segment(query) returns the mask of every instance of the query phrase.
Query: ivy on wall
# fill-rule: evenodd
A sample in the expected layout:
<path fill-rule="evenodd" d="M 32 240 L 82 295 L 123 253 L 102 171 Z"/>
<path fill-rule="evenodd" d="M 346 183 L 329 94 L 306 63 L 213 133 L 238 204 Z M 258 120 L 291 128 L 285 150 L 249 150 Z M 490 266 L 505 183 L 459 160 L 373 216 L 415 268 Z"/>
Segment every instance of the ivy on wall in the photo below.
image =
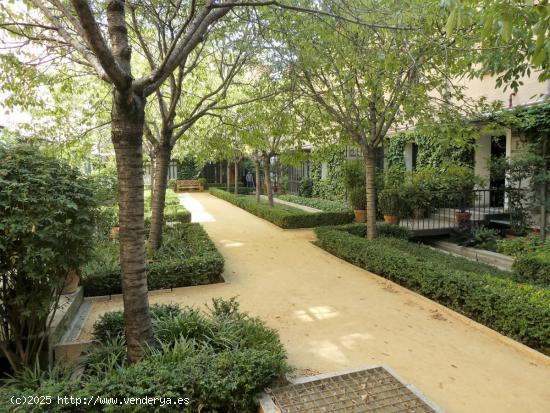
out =
<path fill-rule="evenodd" d="M 459 146 L 456 144 L 450 144 L 437 136 L 423 134 L 416 131 L 398 133 L 388 138 L 385 143 L 385 155 L 388 166 L 405 170 L 405 158 L 404 154 L 405 148 L 408 143 L 413 143 L 417 145 L 418 149 L 416 161 L 416 169 L 421 170 L 427 168 L 433 168 L 438 169 L 449 162 L 460 165 L 470 165 L 473 159 L 472 154 L 473 147 L 472 142 L 466 142 Z"/>

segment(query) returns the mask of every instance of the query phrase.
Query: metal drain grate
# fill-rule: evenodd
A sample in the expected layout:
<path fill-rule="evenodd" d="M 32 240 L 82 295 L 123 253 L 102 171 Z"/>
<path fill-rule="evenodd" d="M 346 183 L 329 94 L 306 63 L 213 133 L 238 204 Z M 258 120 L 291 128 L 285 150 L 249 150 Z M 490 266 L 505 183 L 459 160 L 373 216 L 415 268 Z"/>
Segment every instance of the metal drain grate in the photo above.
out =
<path fill-rule="evenodd" d="M 271 397 L 275 404 L 282 413 L 320 413 L 324 412 L 375 413 L 433 413 L 437 412 L 408 387 L 383 367 L 374 368 L 338 375 L 272 389 Z"/>

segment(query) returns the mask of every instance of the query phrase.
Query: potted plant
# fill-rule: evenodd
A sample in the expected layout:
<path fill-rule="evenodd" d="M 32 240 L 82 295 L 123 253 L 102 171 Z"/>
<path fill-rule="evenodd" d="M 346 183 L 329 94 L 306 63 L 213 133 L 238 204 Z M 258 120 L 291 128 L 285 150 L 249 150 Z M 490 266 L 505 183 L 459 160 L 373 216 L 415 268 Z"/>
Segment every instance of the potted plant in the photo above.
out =
<path fill-rule="evenodd" d="M 366 191 L 365 187 L 359 186 L 358 187 L 352 188 L 349 195 L 350 201 L 354 211 L 355 217 L 355 222 L 362 223 L 366 222 Z"/>
<path fill-rule="evenodd" d="M 72 294 L 76 292 L 79 285 L 80 277 L 78 271 L 79 270 L 73 269 L 68 272 L 61 294 Z"/>
<path fill-rule="evenodd" d="M 400 220 L 400 212 L 403 208 L 401 196 L 401 192 L 399 188 L 393 188 L 391 189 L 385 189 L 381 191 L 378 196 L 378 205 L 384 216 L 384 221 L 389 224 L 397 225 Z"/>
<path fill-rule="evenodd" d="M 416 185 L 409 183 L 402 190 L 400 198 L 404 200 L 405 198 L 409 207 L 407 211 L 407 215 L 411 215 L 415 219 L 422 219 L 426 217 L 430 206 L 430 195 L 428 191 Z"/>

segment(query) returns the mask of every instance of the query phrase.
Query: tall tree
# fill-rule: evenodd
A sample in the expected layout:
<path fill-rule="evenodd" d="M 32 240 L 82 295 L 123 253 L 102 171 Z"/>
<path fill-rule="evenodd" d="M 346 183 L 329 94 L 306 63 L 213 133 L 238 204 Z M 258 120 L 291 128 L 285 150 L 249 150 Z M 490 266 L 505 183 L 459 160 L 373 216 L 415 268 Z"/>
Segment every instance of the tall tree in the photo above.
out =
<path fill-rule="evenodd" d="M 392 129 L 410 124 L 433 111 L 436 104 L 449 105 L 449 93 L 454 100 L 460 99 L 460 90 L 452 84 L 450 79 L 461 72 L 467 63 L 459 58 L 458 52 L 450 47 L 455 40 L 447 38 L 443 29 L 445 14 L 437 1 L 403 1 L 391 0 L 382 3 L 374 0 L 356 0 L 347 3 L 349 16 L 365 16 L 374 21 L 386 21 L 388 25 L 401 26 L 402 30 L 384 27 L 360 27 L 343 20 L 321 19 L 317 16 L 287 16 L 291 21 L 289 30 L 281 30 L 290 24 L 281 20 L 273 27 L 283 46 L 275 45 L 286 58 L 292 68 L 296 86 L 322 109 L 336 125 L 362 149 L 366 169 L 367 213 L 368 237 L 373 240 L 376 236 L 376 188 L 375 173 L 377 148 Z M 328 13 L 343 12 L 330 2 L 322 2 L 322 6 Z"/>
<path fill-rule="evenodd" d="M 517 91 L 521 84 L 521 78 L 535 71 L 540 81 L 550 80 L 550 2 L 546 0 L 511 0 L 507 1 L 497 0 L 445 0 L 444 5 L 448 14 L 446 25 L 447 35 L 451 37 L 461 30 L 468 30 L 477 39 L 476 46 L 457 44 L 458 47 L 471 48 L 472 52 L 479 56 L 479 64 L 471 66 L 470 71 L 471 75 L 481 77 L 488 75 L 496 76 L 497 87 L 510 87 Z"/>
<path fill-rule="evenodd" d="M 247 40 L 248 35 L 240 23 L 237 28 L 227 23 L 221 23 L 218 28 L 221 33 L 213 33 L 206 37 L 199 47 L 170 75 L 164 85 L 155 92 L 155 103 L 148 112 L 145 136 L 152 148 L 152 172 L 153 184 L 151 225 L 148 240 L 151 249 L 158 249 L 161 244 L 168 171 L 174 147 L 187 134 L 197 121 L 214 110 L 232 106 L 225 103 L 225 99 L 228 89 L 242 68 L 248 51 L 242 50 L 245 46 L 239 43 Z M 133 27 L 137 34 L 139 49 L 146 58 L 149 66 L 153 70 L 157 61 L 164 58 L 166 52 L 163 45 L 173 42 L 175 34 L 171 29 L 179 17 L 174 11 L 174 6 L 166 6 L 165 16 L 150 15 L 152 20 L 140 25 L 138 16 L 132 11 Z M 148 38 L 148 32 L 141 27 L 155 25 L 161 27 L 159 38 Z"/>
<path fill-rule="evenodd" d="M 144 343 L 152 343 L 153 336 L 148 303 L 144 247 L 143 150 L 142 140 L 145 121 L 145 106 L 147 97 L 156 92 L 160 87 L 188 58 L 212 29 L 214 24 L 228 13 L 236 0 L 196 2 L 180 2 L 173 12 L 187 17 L 177 20 L 178 26 L 173 27 L 174 35 L 172 41 L 164 45 L 166 51 L 163 58 L 155 61 L 152 69 L 138 76 L 132 69 L 132 52 L 127 14 L 128 6 L 124 0 L 108 0 L 103 8 L 98 4 L 93 5 L 87 0 L 72 0 L 68 3 L 57 0 L 30 0 L 28 11 L 2 5 L 3 27 L 14 36 L 25 37 L 36 45 L 45 47 L 52 54 L 56 54 L 68 64 L 78 64 L 85 70 L 93 72 L 96 78 L 108 83 L 112 89 L 111 134 L 117 163 L 120 235 L 120 253 L 125 323 L 128 359 L 133 362 L 142 358 Z M 163 9 L 163 2 L 141 3 L 141 14 Z"/>

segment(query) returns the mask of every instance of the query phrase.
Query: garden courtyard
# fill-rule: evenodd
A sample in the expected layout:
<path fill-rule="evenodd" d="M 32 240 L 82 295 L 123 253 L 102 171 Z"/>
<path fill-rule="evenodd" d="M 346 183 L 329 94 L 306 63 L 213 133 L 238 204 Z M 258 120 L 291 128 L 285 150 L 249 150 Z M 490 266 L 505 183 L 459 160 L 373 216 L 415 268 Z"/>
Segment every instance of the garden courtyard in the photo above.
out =
<path fill-rule="evenodd" d="M 0 412 L 366 413 L 550 413 L 550 1 L 500 0 L 184 0 L 180 1 L 12 0 L 0 4 Z"/>
<path fill-rule="evenodd" d="M 243 309 L 260 318 L 279 332 L 296 376 L 312 375 L 375 365 L 389 365 L 447 412 L 544 412 L 550 404 L 550 358 L 396 284 L 342 261 L 312 244 L 316 236 L 311 229 L 284 230 L 237 207 L 205 193 L 180 194 L 181 203 L 192 213 L 192 222 L 201 222 L 225 259 L 224 283 L 151 292 L 151 303 L 173 303 L 202 307 L 214 297 L 237 297 Z M 95 300 L 80 339 L 89 338 L 93 323 L 100 314 L 123 307 L 121 296 Z"/>

